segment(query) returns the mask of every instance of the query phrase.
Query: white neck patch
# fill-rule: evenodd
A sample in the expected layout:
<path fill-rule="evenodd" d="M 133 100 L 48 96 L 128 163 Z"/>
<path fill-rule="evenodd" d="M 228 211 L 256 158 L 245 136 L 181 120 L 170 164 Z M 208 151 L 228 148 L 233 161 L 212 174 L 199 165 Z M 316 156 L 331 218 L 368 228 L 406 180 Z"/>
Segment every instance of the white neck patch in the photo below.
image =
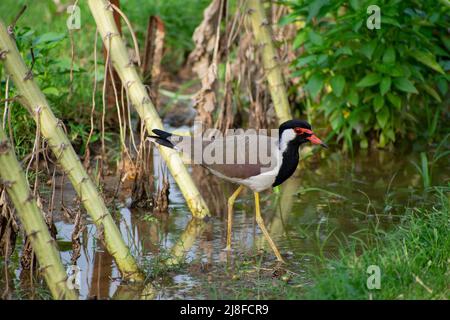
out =
<path fill-rule="evenodd" d="M 280 152 L 283 153 L 286 149 L 288 145 L 289 142 L 295 139 L 297 135 L 293 129 L 287 129 L 283 131 L 280 141 L 279 146 Z"/>

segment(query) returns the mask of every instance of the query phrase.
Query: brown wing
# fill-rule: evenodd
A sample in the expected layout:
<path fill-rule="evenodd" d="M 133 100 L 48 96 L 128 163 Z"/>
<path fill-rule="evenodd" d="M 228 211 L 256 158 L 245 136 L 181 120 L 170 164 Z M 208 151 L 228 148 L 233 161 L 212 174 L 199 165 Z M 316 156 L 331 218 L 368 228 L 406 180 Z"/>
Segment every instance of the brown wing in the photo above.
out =
<path fill-rule="evenodd" d="M 260 174 L 273 168 L 276 164 L 277 159 L 274 154 L 278 149 L 276 143 L 276 139 L 262 135 L 231 135 L 223 138 L 208 142 L 204 142 L 204 166 L 224 176 L 231 178 L 246 179 Z M 221 158 L 225 161 L 220 161 L 208 162 L 206 158 L 209 150 L 208 148 L 212 149 L 223 148 L 223 155 L 216 158 L 217 160 Z"/>
<path fill-rule="evenodd" d="M 213 171 L 229 178 L 234 178 L 245 179 L 259 174 L 276 166 L 278 160 L 275 153 L 278 152 L 277 139 L 265 135 L 249 134 L 243 134 L 239 135 L 230 135 L 209 140 L 204 140 L 200 137 L 196 138 L 188 137 L 172 136 L 171 140 L 176 146 L 177 150 L 183 153 L 183 157 L 190 159 L 192 164 L 200 164 Z"/>

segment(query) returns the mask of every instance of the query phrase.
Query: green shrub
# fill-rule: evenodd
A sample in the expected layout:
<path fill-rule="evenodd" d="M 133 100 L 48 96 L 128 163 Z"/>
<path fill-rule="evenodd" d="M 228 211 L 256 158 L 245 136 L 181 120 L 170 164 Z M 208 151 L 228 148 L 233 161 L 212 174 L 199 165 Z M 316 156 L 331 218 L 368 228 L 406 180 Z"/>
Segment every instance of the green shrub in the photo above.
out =
<path fill-rule="evenodd" d="M 302 79 L 299 85 L 305 89 L 313 115 L 323 114 L 330 124 L 334 132 L 343 138 L 346 146 L 351 149 L 355 140 L 359 140 L 360 147 L 366 148 L 373 137 L 377 140 L 380 147 L 395 142 L 396 138 L 408 136 L 413 139 L 420 136 L 429 140 L 436 136 L 442 123 L 442 119 L 448 116 L 444 102 L 448 87 L 450 63 L 449 59 L 450 41 L 447 30 L 449 23 L 449 7 L 439 1 L 363 0 L 341 1 L 319 0 L 298 0 L 285 3 L 293 10 L 285 17 L 281 23 L 290 23 L 295 22 L 301 26 L 293 42 L 293 48 L 301 48 L 302 52 L 293 63 L 293 76 L 298 76 Z M 377 4 L 381 10 L 381 28 L 370 30 L 365 23 L 371 14 L 367 13 L 367 6 Z"/>

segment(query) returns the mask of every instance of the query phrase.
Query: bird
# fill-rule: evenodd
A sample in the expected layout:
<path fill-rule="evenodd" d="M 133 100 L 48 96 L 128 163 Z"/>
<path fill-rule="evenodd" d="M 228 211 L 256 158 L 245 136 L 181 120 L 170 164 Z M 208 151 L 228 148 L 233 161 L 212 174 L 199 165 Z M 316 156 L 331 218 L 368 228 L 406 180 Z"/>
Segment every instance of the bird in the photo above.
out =
<path fill-rule="evenodd" d="M 238 187 L 228 199 L 227 222 L 227 242 L 225 250 L 231 250 L 233 211 L 234 204 L 241 191 L 246 187 L 253 191 L 255 203 L 256 221 L 279 262 L 285 262 L 274 242 L 267 231 L 261 214 L 259 193 L 264 190 L 278 186 L 288 179 L 296 170 L 299 160 L 299 147 L 307 142 L 327 148 L 329 147 L 315 135 L 310 124 L 306 120 L 293 119 L 283 122 L 278 129 L 278 136 L 262 134 L 253 130 L 228 134 L 222 137 L 210 136 L 189 137 L 176 135 L 159 129 L 152 129 L 154 135 L 147 137 L 150 141 L 178 151 L 186 158 L 205 167 L 213 174 L 223 179 L 239 185 Z"/>

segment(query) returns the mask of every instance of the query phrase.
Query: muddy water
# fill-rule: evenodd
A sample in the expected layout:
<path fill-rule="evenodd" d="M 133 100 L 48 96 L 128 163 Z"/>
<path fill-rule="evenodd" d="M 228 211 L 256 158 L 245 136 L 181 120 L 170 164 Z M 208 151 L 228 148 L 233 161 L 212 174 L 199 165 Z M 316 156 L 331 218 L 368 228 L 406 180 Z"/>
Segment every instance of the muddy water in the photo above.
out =
<path fill-rule="evenodd" d="M 418 161 L 414 156 L 397 156 L 388 152 L 379 152 L 372 154 L 361 154 L 352 160 L 339 153 L 324 154 L 324 158 L 316 157 L 309 165 L 288 181 L 281 188 L 262 194 L 261 205 L 267 226 L 274 240 L 289 262 L 288 268 L 295 274 L 305 274 L 305 265 L 309 263 L 311 255 L 321 255 L 330 256 L 336 253 L 340 238 L 363 231 L 369 232 L 373 226 L 388 228 L 397 222 L 405 207 L 423 202 L 422 179 L 410 161 Z M 233 233 L 233 250 L 231 254 L 224 251 L 226 236 L 225 206 L 221 215 L 216 216 L 207 222 L 198 222 L 190 219 L 190 214 L 179 191 L 170 178 L 170 209 L 168 215 L 153 216 L 151 212 L 126 208 L 125 201 L 114 215 L 123 235 L 135 256 L 146 271 L 154 286 L 147 288 L 147 298 L 166 299 L 193 298 L 217 298 L 210 286 L 220 287 L 221 279 L 230 275 L 225 271 L 227 267 L 241 261 L 258 261 L 259 269 L 271 271 L 276 264 L 273 255 L 263 240 L 262 235 L 255 222 L 253 200 L 251 192 L 246 192 L 236 203 Z M 114 262 L 97 240 L 95 226 L 89 222 L 83 234 L 81 256 L 78 260 L 80 299 L 121 299 L 142 297 L 142 289 L 121 282 L 120 275 Z M 13 278 L 19 279 L 21 271 L 17 262 L 7 269 L 1 263 L 0 290 L 5 298 L 22 298 L 45 297 L 45 293 L 29 295 L 26 288 Z M 72 226 L 60 211 L 55 217 L 62 257 L 65 265 L 70 266 Z M 185 253 L 180 259 L 184 262 L 181 267 L 165 272 L 159 261 L 167 258 L 170 252 Z M 434 183 L 446 183 L 449 177 L 442 174 L 449 171 L 447 162 L 443 168 L 434 168 L 435 177 Z M 67 182 L 64 194 L 65 201 L 70 202 L 75 195 Z M 222 197 L 231 194 L 233 186 L 222 184 Z M 155 160 L 156 169 L 160 169 L 160 164 Z M 303 281 L 309 282 L 306 273 Z"/>

